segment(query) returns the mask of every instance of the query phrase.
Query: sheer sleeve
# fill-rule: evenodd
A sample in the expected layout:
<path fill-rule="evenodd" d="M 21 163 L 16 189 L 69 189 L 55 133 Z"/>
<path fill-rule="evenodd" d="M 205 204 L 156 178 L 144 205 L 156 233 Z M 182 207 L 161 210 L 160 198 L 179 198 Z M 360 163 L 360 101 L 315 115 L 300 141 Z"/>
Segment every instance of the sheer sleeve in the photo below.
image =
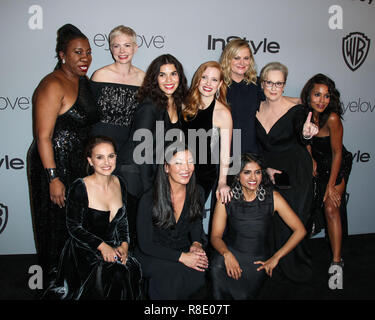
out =
<path fill-rule="evenodd" d="M 68 231 L 71 237 L 80 243 L 84 247 L 88 248 L 94 251 L 98 249 L 97 248 L 103 241 L 102 239 L 91 233 L 86 230 L 84 226 L 85 217 L 88 212 L 88 201 L 86 189 L 84 183 L 82 179 L 77 179 L 71 186 L 68 193 L 66 204 L 66 222 Z"/>

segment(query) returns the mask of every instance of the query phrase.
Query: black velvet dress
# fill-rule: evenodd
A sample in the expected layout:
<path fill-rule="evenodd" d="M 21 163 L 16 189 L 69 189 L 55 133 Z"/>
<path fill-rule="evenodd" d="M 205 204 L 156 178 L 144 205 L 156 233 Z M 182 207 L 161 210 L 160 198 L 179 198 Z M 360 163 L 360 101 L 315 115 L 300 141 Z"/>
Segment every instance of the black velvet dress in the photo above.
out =
<path fill-rule="evenodd" d="M 126 195 L 124 182 L 120 179 L 123 201 L 123 206 L 119 209 L 114 218 L 110 221 L 110 212 L 89 208 L 87 191 L 83 179 L 77 179 L 72 185 L 68 193 L 66 209 L 67 213 L 67 226 L 70 235 L 61 254 L 57 277 L 53 285 L 46 290 L 44 299 L 65 299 L 69 300 L 88 299 L 111 299 L 136 300 L 141 298 L 140 282 L 142 277 L 141 268 L 137 260 L 129 255 L 125 266 L 120 261 L 114 262 L 106 262 L 97 248 L 103 241 L 114 248 L 119 246 L 124 242 L 129 242 L 129 235 L 125 199 Z"/>
<path fill-rule="evenodd" d="M 282 189 L 278 190 L 301 220 L 306 227 L 310 219 L 313 194 L 312 171 L 312 162 L 311 157 L 306 147 L 303 143 L 309 143 L 302 138 L 302 131 L 303 125 L 306 119 L 306 114 L 302 105 L 296 105 L 283 115 L 273 126 L 267 134 L 260 122 L 256 118 L 256 128 L 259 145 L 267 167 L 273 168 L 285 172 L 289 175 L 290 185 L 290 189 Z M 306 240 L 302 240 L 293 251 L 288 254 L 280 261 L 279 265 L 285 276 L 291 280 L 298 282 L 305 282 L 311 279 L 312 273 L 312 265 L 310 252 Z M 274 215 L 275 219 L 275 250 L 278 250 L 285 243 L 292 233 L 291 229 L 286 225 L 278 215 Z"/>
<path fill-rule="evenodd" d="M 321 229 L 326 227 L 324 210 L 323 199 L 329 179 L 331 171 L 332 159 L 332 151 L 330 141 L 330 136 L 320 137 L 315 136 L 312 141 L 311 148 L 313 158 L 317 163 L 317 175 L 316 179 L 317 187 L 317 198 L 313 200 L 317 201 L 317 209 L 315 212 L 314 222 L 315 232 L 317 232 Z M 343 145 L 342 150 L 342 159 L 340 168 L 335 185 L 339 185 L 344 178 L 346 186 L 347 185 L 353 162 L 352 154 Z M 345 196 L 345 192 L 344 190 L 340 208 L 340 213 L 343 232 L 343 236 L 348 234 L 347 217 L 347 209 Z"/>
<path fill-rule="evenodd" d="M 264 270 L 258 271 L 256 270 L 260 265 L 252 263 L 259 260 L 265 261 L 271 257 L 271 250 L 270 237 L 272 233 L 272 216 L 274 211 L 273 196 L 272 191 L 268 190 L 264 201 L 259 201 L 258 198 L 250 202 L 233 200 L 226 205 L 227 217 L 227 226 L 224 234 L 223 239 L 228 248 L 236 258 L 239 263 L 242 270 L 241 278 L 237 280 L 230 278 L 227 274 L 223 256 L 215 250 L 210 263 L 210 278 L 212 283 L 214 299 L 221 300 L 244 300 L 255 299 L 267 276 Z"/>
<path fill-rule="evenodd" d="M 63 114 L 57 117 L 52 138 L 53 152 L 59 178 L 65 186 L 67 191 L 73 181 L 87 175 L 86 168 L 87 161 L 84 152 L 90 133 L 92 125 L 97 122 L 98 118 L 96 106 L 90 90 L 88 78 L 82 77 L 79 82 L 79 90 L 77 100 L 70 109 Z M 31 206 L 33 218 L 33 223 L 36 246 L 40 264 L 42 265 L 45 275 L 53 268 L 57 266 L 58 260 L 67 238 L 66 219 L 65 208 L 60 208 L 50 201 L 49 186 L 44 168 L 39 155 L 36 141 L 34 140 L 28 152 L 28 172 L 30 187 Z"/>
<path fill-rule="evenodd" d="M 178 261 L 182 252 L 188 252 L 192 243 L 195 241 L 203 243 L 205 238 L 203 233 L 202 218 L 191 221 L 188 216 L 189 205 L 189 199 L 186 199 L 179 219 L 171 228 L 163 229 L 153 225 L 152 219 L 153 197 L 153 190 L 151 189 L 143 195 L 140 201 L 137 218 L 138 246 L 135 251 L 135 256 L 141 264 L 144 277 L 149 279 L 149 296 L 151 300 L 174 300 L 189 299 L 205 285 L 205 272 L 200 272 L 186 266 Z"/>

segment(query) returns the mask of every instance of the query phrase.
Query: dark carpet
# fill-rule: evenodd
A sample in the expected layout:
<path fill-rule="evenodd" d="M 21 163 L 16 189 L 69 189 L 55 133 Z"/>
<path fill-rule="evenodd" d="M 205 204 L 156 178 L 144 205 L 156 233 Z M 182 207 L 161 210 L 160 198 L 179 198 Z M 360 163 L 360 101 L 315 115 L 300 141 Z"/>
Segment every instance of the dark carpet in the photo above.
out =
<path fill-rule="evenodd" d="M 324 238 L 310 239 L 309 241 L 313 258 L 313 278 L 310 284 L 296 284 L 288 281 L 276 272 L 272 278 L 266 283 L 259 297 L 260 300 L 375 300 L 375 234 L 350 235 L 344 240 L 343 247 L 343 257 L 345 261 L 343 284 L 343 289 L 337 289 L 333 290 L 329 288 L 328 283 L 329 277 L 328 272 L 331 256 L 328 242 Z M 37 289 L 32 290 L 29 286 L 29 281 L 33 274 L 29 272 L 30 267 L 37 263 L 36 255 L 0 255 L 0 300 L 34 300 L 39 298 L 42 291 Z"/>

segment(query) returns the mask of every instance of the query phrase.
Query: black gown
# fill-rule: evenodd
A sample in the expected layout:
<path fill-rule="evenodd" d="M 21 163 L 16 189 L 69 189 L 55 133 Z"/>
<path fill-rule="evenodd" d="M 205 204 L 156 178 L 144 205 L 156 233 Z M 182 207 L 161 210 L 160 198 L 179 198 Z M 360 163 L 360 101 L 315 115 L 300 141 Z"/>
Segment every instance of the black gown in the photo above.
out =
<path fill-rule="evenodd" d="M 170 228 L 164 229 L 154 226 L 152 220 L 153 196 L 153 190 L 151 189 L 143 195 L 140 201 L 137 218 L 138 246 L 135 251 L 135 256 L 141 264 L 144 277 L 149 279 L 149 296 L 151 300 L 174 300 L 189 299 L 203 287 L 205 283 L 205 272 L 200 272 L 186 266 L 178 261 L 182 252 L 188 252 L 192 243 L 196 241 L 200 243 L 204 243 L 204 236 L 203 232 L 202 219 L 199 218 L 194 221 L 190 221 L 188 216 L 189 202 L 188 197 L 185 201 L 179 220 Z"/>
<path fill-rule="evenodd" d="M 98 115 L 94 100 L 90 90 L 88 78 L 81 77 L 79 83 L 79 90 L 77 99 L 71 108 L 63 114 L 57 117 L 53 133 L 52 140 L 55 161 L 58 175 L 67 190 L 72 183 L 76 179 L 87 175 L 86 168 L 87 161 L 84 153 L 84 149 L 90 134 L 92 125 L 98 121 Z M 28 172 L 30 188 L 31 205 L 33 220 L 33 225 L 37 251 L 40 263 L 47 274 L 47 270 L 51 270 L 56 267 L 63 247 L 67 238 L 66 219 L 65 208 L 60 208 L 50 201 L 49 186 L 44 168 L 39 155 L 36 140 L 34 140 L 28 152 Z"/>
<path fill-rule="evenodd" d="M 185 140 L 190 146 L 194 145 L 197 147 L 193 150 L 195 157 L 195 171 L 197 182 L 204 190 L 206 201 L 208 197 L 218 179 L 219 170 L 220 148 L 220 129 L 213 126 L 213 116 L 216 100 L 214 99 L 210 105 L 205 109 L 199 109 L 197 115 L 191 120 L 186 122 L 182 119 L 182 129 L 185 136 Z M 203 130 L 204 134 L 208 138 L 203 141 L 200 137 L 195 140 L 195 144 L 189 140 L 196 137 L 190 134 L 191 138 L 189 138 L 189 130 Z"/>
<path fill-rule="evenodd" d="M 120 261 L 114 262 L 106 262 L 97 248 L 103 241 L 114 248 L 119 246 L 124 242 L 129 242 L 129 236 L 127 216 L 125 201 L 126 195 L 124 184 L 120 177 L 123 205 L 110 222 L 110 212 L 94 209 L 89 207 L 86 185 L 82 179 L 77 179 L 72 185 L 68 193 L 66 209 L 67 213 L 66 223 L 70 235 L 65 245 L 60 258 L 58 273 L 55 282 L 45 291 L 44 299 L 61 299 L 65 300 L 94 299 L 136 300 L 141 298 L 140 282 L 142 277 L 141 268 L 137 260 L 129 255 L 125 266 Z"/>
<path fill-rule="evenodd" d="M 244 81 L 238 82 L 232 81 L 231 85 L 228 87 L 227 96 L 227 101 L 231 108 L 233 124 L 233 129 L 241 129 L 241 153 L 249 152 L 252 153 L 258 153 L 258 148 L 255 127 L 255 116 L 260 103 L 263 99 L 263 93 L 260 86 L 252 83 L 248 84 Z"/>
<path fill-rule="evenodd" d="M 128 188 L 128 192 L 139 199 L 144 193 L 152 187 L 155 179 L 157 164 L 165 160 L 159 158 L 164 155 L 164 147 L 166 143 L 166 134 L 169 130 L 174 129 L 179 130 L 180 126 L 180 121 L 173 123 L 171 122 L 166 108 L 159 108 L 151 99 L 147 98 L 141 102 L 135 112 L 133 125 L 130 133 L 130 137 L 124 145 L 119 149 L 119 156 L 123 162 L 119 164 L 117 172 L 123 177 Z M 140 133 L 140 137 L 136 137 L 137 132 Z M 178 110 L 178 117 L 180 112 Z"/>
<path fill-rule="evenodd" d="M 267 276 L 265 270 L 259 271 L 255 270 L 261 266 L 253 263 L 258 260 L 265 261 L 270 258 L 271 254 L 270 236 L 272 233 L 272 218 L 274 210 L 273 197 L 272 191 L 268 190 L 264 201 L 259 201 L 258 198 L 250 202 L 233 200 L 226 205 L 227 219 L 227 225 L 223 236 L 223 240 L 229 249 L 237 259 L 242 270 L 241 278 L 237 280 L 230 278 L 227 274 L 223 256 L 215 250 L 210 263 L 210 277 L 213 289 L 213 298 L 219 300 L 244 300 L 255 299 Z"/>
<path fill-rule="evenodd" d="M 317 202 L 317 211 L 315 212 L 314 223 L 315 233 L 321 229 L 326 227 L 324 210 L 323 199 L 329 179 L 331 171 L 332 159 L 332 151 L 330 141 L 330 136 L 320 137 L 315 136 L 312 141 L 311 148 L 313 158 L 317 163 L 317 175 L 316 179 L 317 185 L 317 199 L 314 200 Z M 347 185 L 353 162 L 352 153 L 348 151 L 343 145 L 342 147 L 342 159 L 339 172 L 336 180 L 335 185 L 339 185 L 343 178 L 345 181 L 345 191 Z M 345 192 L 344 190 L 340 208 L 340 212 L 343 234 L 344 236 L 348 234 L 347 217 L 347 209 L 345 196 Z"/>
<path fill-rule="evenodd" d="M 290 109 L 276 122 L 267 134 L 260 122 L 256 118 L 256 128 L 259 145 L 267 167 L 277 169 L 287 173 L 289 177 L 291 188 L 278 190 L 301 220 L 306 228 L 310 218 L 313 195 L 312 170 L 312 162 L 311 157 L 306 147 L 303 143 L 309 143 L 302 138 L 302 128 L 307 116 L 302 105 L 296 105 Z M 296 282 L 305 282 L 311 279 L 312 271 L 311 256 L 306 239 L 300 242 L 295 249 L 282 259 L 279 264 L 280 267 L 286 277 Z M 275 219 L 275 250 L 278 250 L 287 240 L 290 236 L 292 232 L 278 215 L 274 215 Z"/>
<path fill-rule="evenodd" d="M 90 83 L 98 109 L 99 117 L 99 122 L 93 126 L 93 135 L 102 135 L 110 137 L 115 141 L 117 149 L 118 151 L 122 145 L 126 143 L 130 135 L 130 132 L 135 112 L 139 104 L 136 98 L 136 94 L 139 87 L 137 86 L 116 83 L 100 82 L 92 81 L 91 79 Z M 117 159 L 121 164 L 121 158 Z"/>
<path fill-rule="evenodd" d="M 136 96 L 139 86 L 127 85 L 118 83 L 98 82 L 90 80 L 90 84 L 97 105 L 99 116 L 99 122 L 94 125 L 92 131 L 92 135 L 101 135 L 110 137 L 114 140 L 118 153 L 116 169 L 114 173 L 122 177 L 126 181 L 120 169 L 124 161 L 124 153 L 119 152 L 128 142 L 130 135 L 135 113 L 139 104 Z M 133 246 L 136 242 L 136 235 L 135 220 L 137 204 L 137 198 L 130 193 L 127 194 L 128 219 L 130 232 L 130 250 L 133 250 Z M 131 190 L 128 184 L 126 190 Z"/>

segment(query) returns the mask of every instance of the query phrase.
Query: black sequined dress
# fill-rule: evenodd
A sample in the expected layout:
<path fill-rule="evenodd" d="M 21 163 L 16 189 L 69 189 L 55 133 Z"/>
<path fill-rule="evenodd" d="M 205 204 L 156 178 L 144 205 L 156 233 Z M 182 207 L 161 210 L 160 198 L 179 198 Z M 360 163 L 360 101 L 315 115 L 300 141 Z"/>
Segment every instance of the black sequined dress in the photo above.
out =
<path fill-rule="evenodd" d="M 52 138 L 54 157 L 59 178 L 68 190 L 69 186 L 78 178 L 86 176 L 86 158 L 84 154 L 84 149 L 88 140 L 92 125 L 98 120 L 96 108 L 90 89 L 87 77 L 81 77 L 79 83 L 79 90 L 77 98 L 75 102 L 70 109 L 63 114 L 57 117 Z M 39 155 L 36 140 L 34 140 L 28 152 L 28 173 L 30 186 L 31 206 L 33 218 L 33 225 L 37 251 L 40 263 L 44 269 L 45 274 L 53 268 L 57 266 L 58 259 L 67 238 L 66 219 L 65 208 L 60 208 L 50 201 L 49 186 L 44 168 Z"/>
<path fill-rule="evenodd" d="M 125 265 L 119 261 L 113 262 L 106 262 L 97 248 L 103 242 L 114 248 L 118 247 L 124 242 L 129 242 L 129 234 L 125 200 L 126 195 L 124 182 L 119 178 L 121 188 L 123 204 L 110 222 L 110 212 L 90 208 L 86 186 L 83 179 L 78 179 L 74 182 L 69 190 L 67 198 L 67 224 L 69 237 L 61 254 L 57 276 L 50 287 L 45 291 L 43 298 L 48 299 L 75 300 L 81 299 L 128 300 L 137 300 L 141 298 L 141 292 L 140 283 L 142 276 L 140 264 L 135 258 L 129 255 Z"/>
<path fill-rule="evenodd" d="M 136 98 L 136 94 L 139 87 L 138 86 L 128 85 L 117 83 L 101 82 L 97 82 L 90 80 L 90 83 L 96 102 L 100 119 L 98 123 L 93 126 L 93 135 L 102 135 L 111 137 L 116 143 L 117 151 L 128 140 L 135 111 L 138 106 L 138 102 Z M 121 158 L 117 160 L 121 163 Z"/>

